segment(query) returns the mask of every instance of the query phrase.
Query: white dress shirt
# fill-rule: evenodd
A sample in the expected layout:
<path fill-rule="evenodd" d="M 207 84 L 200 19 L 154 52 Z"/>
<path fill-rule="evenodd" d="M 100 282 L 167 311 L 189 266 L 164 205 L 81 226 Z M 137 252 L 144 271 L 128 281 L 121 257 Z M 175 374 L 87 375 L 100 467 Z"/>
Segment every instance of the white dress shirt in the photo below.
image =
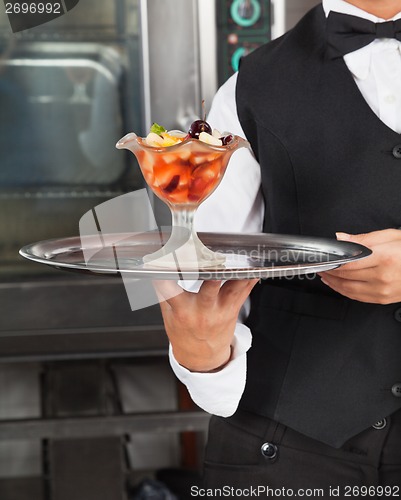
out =
<path fill-rule="evenodd" d="M 203 231 L 250 233 L 262 231 L 264 212 L 261 190 L 261 178 L 259 165 L 249 151 L 242 149 L 233 155 L 223 180 L 215 193 L 208 198 L 198 209 L 196 224 L 198 230 Z M 344 61 L 352 74 L 361 93 L 373 111 L 388 127 L 401 134 L 401 42 L 394 39 L 376 39 L 371 44 L 344 56 Z M 238 322 L 234 337 L 232 359 L 221 371 L 213 373 L 192 373 L 177 363 L 170 347 L 170 363 L 176 375 L 187 387 L 194 401 L 208 412 L 225 417 L 234 414 L 245 386 L 246 376 L 246 353 L 251 345 L 251 331 L 244 325 Z M 227 130 L 241 136 L 245 136 L 238 119 L 235 96 L 237 73 L 220 88 L 215 97 L 208 119 L 211 126 L 221 131 Z M 361 17 L 374 22 L 381 22 L 385 21 L 354 6 L 343 0 L 323 0 L 323 8 L 326 15 L 333 11 Z M 392 19 L 401 19 L 401 12 Z"/>

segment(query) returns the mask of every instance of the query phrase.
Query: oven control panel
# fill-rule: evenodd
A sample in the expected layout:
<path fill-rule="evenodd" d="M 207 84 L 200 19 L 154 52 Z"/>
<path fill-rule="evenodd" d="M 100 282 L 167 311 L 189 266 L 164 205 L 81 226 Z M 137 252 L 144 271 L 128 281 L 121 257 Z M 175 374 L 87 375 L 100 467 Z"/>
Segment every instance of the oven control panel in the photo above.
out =
<path fill-rule="evenodd" d="M 239 64 L 242 57 L 271 39 L 271 4 L 270 0 L 220 0 L 217 4 L 218 42 L 218 66 L 219 86 L 223 83 L 235 72 L 238 70 Z"/>

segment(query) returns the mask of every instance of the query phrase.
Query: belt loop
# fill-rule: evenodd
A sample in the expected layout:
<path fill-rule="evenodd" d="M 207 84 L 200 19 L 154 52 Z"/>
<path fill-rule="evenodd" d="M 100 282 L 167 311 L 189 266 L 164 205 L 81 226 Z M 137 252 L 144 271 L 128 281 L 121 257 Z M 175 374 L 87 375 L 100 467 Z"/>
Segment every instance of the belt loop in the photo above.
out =
<path fill-rule="evenodd" d="M 266 428 L 264 439 L 269 442 L 273 443 L 276 445 L 280 445 L 284 436 L 285 432 L 287 428 L 286 426 L 276 421 L 269 419 L 269 422 Z"/>
<path fill-rule="evenodd" d="M 280 423 L 278 423 L 277 427 L 276 427 L 274 436 L 273 441 L 275 444 L 280 445 L 282 441 L 287 428 L 286 426 Z"/>

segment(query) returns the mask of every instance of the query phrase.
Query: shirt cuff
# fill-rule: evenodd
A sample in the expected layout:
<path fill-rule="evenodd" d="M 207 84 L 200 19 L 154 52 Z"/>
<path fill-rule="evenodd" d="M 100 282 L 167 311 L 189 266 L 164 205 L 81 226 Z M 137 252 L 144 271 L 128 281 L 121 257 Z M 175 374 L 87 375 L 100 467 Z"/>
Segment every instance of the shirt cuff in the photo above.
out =
<path fill-rule="evenodd" d="M 235 413 L 245 387 L 247 364 L 246 354 L 252 343 L 252 337 L 250 329 L 241 323 L 237 323 L 232 344 L 232 356 L 229 362 L 220 370 L 216 372 L 207 373 L 191 372 L 177 362 L 174 356 L 171 343 L 169 349 L 169 357 L 171 366 L 173 371 L 177 377 L 187 388 L 194 402 L 204 410 L 212 414 L 224 417 L 228 417 Z"/>

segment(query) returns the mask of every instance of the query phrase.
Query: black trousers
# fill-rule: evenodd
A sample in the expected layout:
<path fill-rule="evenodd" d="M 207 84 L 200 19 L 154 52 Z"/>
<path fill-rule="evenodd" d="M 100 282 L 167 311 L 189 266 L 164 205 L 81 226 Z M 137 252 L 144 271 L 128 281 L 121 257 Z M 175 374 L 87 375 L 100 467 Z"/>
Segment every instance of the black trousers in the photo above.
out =
<path fill-rule="evenodd" d="M 242 496 L 284 498 L 303 496 L 314 498 L 401 498 L 401 410 L 386 418 L 346 442 L 339 450 L 312 439 L 269 419 L 239 410 L 233 417 L 228 418 L 212 417 L 209 432 L 209 440 L 206 451 L 204 469 L 204 486 L 209 498 L 231 497 L 236 498 Z"/>

